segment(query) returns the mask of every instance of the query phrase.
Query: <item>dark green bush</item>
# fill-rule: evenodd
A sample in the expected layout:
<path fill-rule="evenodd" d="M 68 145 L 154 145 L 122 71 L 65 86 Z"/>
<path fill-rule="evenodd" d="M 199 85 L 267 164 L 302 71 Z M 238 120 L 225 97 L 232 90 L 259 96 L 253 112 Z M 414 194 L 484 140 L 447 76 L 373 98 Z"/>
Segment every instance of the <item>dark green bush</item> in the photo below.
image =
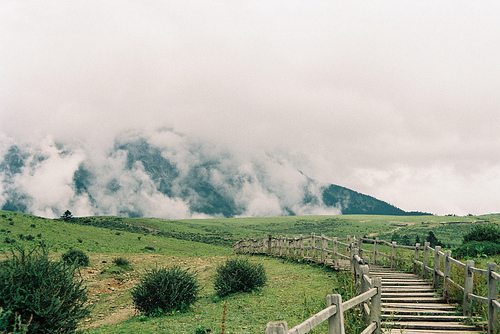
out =
<path fill-rule="evenodd" d="M 126 267 L 130 266 L 130 263 L 126 258 L 120 257 L 113 259 L 113 263 L 118 266 L 122 267 Z"/>
<path fill-rule="evenodd" d="M 87 292 L 80 279 L 75 278 L 75 266 L 70 266 L 62 262 L 54 262 L 49 260 L 47 252 L 42 247 L 29 251 L 19 249 L 11 254 L 13 256 L 0 264 L 0 306 L 3 310 L 0 317 L 0 333 L 18 332 L 21 327 L 29 326 L 27 333 L 40 333 L 45 334 L 54 333 L 59 334 L 74 333 L 77 328 L 78 322 L 89 314 L 86 304 L 87 298 Z"/>
<path fill-rule="evenodd" d="M 83 252 L 83 251 L 75 249 L 71 249 L 62 255 L 62 260 L 66 263 L 72 265 L 84 267 L 89 266 L 90 262 L 88 255 Z"/>
<path fill-rule="evenodd" d="M 458 257 L 463 258 L 468 257 L 489 256 L 493 255 L 500 254 L 500 243 L 497 243 L 489 241 L 472 241 L 465 243 L 460 246 L 454 250 L 453 254 Z"/>
<path fill-rule="evenodd" d="M 248 259 L 236 258 L 234 259 L 230 259 L 223 264 L 217 267 L 217 271 L 214 285 L 217 295 L 221 297 L 238 292 L 248 292 L 263 286 L 266 284 L 267 279 L 263 264 L 253 264 Z"/>
<path fill-rule="evenodd" d="M 158 315 L 175 311 L 185 311 L 196 301 L 200 288 L 196 275 L 178 267 L 167 268 L 156 268 L 148 271 L 141 281 L 132 291 L 132 296 L 136 309 L 147 315 Z"/>
<path fill-rule="evenodd" d="M 464 235 L 463 239 L 463 243 L 467 243 L 473 241 L 487 241 L 495 243 L 500 243 L 500 225 L 494 224 L 482 224 L 474 226 L 468 233 Z"/>
<path fill-rule="evenodd" d="M 5 311 L 0 307 L 0 330 L 2 330 L 2 334 L 7 334 L 6 330 L 10 327 L 10 334 L 27 334 L 29 329 L 29 325 L 31 321 L 31 318 L 27 323 L 23 323 L 20 315 L 16 313 L 9 310 Z M 11 321 L 14 323 L 10 325 Z"/>

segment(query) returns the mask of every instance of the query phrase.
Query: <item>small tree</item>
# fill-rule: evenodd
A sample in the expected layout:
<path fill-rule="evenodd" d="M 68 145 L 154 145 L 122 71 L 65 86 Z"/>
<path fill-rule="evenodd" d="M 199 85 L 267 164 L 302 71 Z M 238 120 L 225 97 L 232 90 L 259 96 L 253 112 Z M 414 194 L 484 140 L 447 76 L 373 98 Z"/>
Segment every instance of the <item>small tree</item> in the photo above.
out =
<path fill-rule="evenodd" d="M 64 221 L 68 221 L 72 219 L 73 217 L 72 213 L 70 212 L 72 211 L 66 210 L 61 217 Z"/>
<path fill-rule="evenodd" d="M 430 244 L 431 247 L 435 247 L 436 245 L 440 246 L 441 244 L 441 243 L 436 236 L 433 231 L 429 231 L 428 235 L 426 239 Z"/>

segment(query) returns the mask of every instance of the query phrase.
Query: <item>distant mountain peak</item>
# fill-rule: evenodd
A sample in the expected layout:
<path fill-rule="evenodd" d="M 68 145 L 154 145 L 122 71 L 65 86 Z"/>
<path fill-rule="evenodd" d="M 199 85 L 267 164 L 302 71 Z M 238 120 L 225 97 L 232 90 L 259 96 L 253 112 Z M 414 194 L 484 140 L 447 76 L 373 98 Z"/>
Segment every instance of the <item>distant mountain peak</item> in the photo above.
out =
<path fill-rule="evenodd" d="M 152 137 L 137 134 L 121 136 L 103 159 L 98 161 L 89 158 L 93 152 L 85 153 L 84 149 L 75 151 L 67 149 L 60 142 L 57 150 L 48 150 L 42 145 L 35 147 L 12 145 L 0 158 L 0 208 L 57 217 L 68 208 L 77 215 L 104 214 L 138 216 L 157 216 L 171 218 L 182 218 L 194 216 L 222 216 L 226 217 L 243 216 L 323 214 L 377 214 L 400 215 L 411 214 L 381 200 L 335 184 L 324 185 L 294 166 L 287 158 L 267 152 L 261 157 L 237 158 L 228 151 L 207 143 L 191 140 L 168 129 L 162 129 Z M 76 160 L 71 157 L 76 154 L 80 154 Z"/>

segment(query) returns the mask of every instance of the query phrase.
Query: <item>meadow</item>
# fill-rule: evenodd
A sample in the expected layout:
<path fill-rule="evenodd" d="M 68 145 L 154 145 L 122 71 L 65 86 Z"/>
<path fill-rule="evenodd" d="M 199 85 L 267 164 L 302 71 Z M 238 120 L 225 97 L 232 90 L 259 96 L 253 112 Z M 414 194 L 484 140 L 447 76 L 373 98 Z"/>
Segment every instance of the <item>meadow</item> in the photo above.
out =
<path fill-rule="evenodd" d="M 462 236 L 475 224 L 486 222 L 500 223 L 500 215 L 458 217 L 452 216 L 374 216 L 354 215 L 332 216 L 292 216 L 288 217 L 169 220 L 150 218 L 90 217 L 75 218 L 68 221 L 46 219 L 19 213 L 0 211 L 0 256 L 5 258 L 13 247 L 23 245 L 29 247 L 42 243 L 50 250 L 52 258 L 59 258 L 62 253 L 72 248 L 81 249 L 90 255 L 91 265 L 79 271 L 88 288 L 92 309 L 91 316 L 80 326 L 85 333 L 195 333 L 198 328 L 210 329 L 211 333 L 220 332 L 223 325 L 228 333 L 261 333 L 269 320 L 287 320 L 292 327 L 323 307 L 326 294 L 335 292 L 350 297 L 352 286 L 349 274 L 322 267 L 257 256 L 251 257 L 251 261 L 263 263 L 269 278 L 268 285 L 262 289 L 252 293 L 241 293 L 220 299 L 214 294 L 213 279 L 217 265 L 234 256 L 231 246 L 235 241 L 244 238 L 264 237 L 268 235 L 294 235 L 314 233 L 330 236 L 345 237 L 349 235 L 377 237 L 389 240 L 395 235 L 407 235 L 411 241 L 417 236 L 424 238 L 432 229 L 440 241 L 453 247 L 460 244 Z M 158 317 L 144 317 L 134 310 L 130 289 L 137 284 L 146 270 L 158 266 L 169 266 L 178 265 L 197 273 L 203 289 L 199 300 L 190 311 Z M 132 263 L 128 270 L 112 264 L 115 257 L 124 257 Z"/>

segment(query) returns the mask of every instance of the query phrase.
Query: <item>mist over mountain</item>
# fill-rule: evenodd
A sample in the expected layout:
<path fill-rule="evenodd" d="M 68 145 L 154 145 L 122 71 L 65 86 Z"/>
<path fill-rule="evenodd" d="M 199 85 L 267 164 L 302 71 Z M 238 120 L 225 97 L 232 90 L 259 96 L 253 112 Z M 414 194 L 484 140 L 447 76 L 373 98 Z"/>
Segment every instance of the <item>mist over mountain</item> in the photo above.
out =
<path fill-rule="evenodd" d="M 406 212 L 375 198 L 335 185 L 321 184 L 298 168 L 292 159 L 276 152 L 265 152 L 242 155 L 213 144 L 192 139 L 171 129 L 163 129 L 148 133 L 125 133 L 116 138 L 113 145 L 103 153 L 93 152 L 82 144 L 56 142 L 49 138 L 37 144 L 16 143 L 6 138 L 2 139 L 0 150 L 0 208 L 7 210 L 20 211 L 48 217 L 57 217 L 68 208 L 76 215 L 115 215 L 135 217 L 150 216 L 177 218 L 216 216 L 259 216 L 350 213 L 383 214 L 405 214 Z"/>

